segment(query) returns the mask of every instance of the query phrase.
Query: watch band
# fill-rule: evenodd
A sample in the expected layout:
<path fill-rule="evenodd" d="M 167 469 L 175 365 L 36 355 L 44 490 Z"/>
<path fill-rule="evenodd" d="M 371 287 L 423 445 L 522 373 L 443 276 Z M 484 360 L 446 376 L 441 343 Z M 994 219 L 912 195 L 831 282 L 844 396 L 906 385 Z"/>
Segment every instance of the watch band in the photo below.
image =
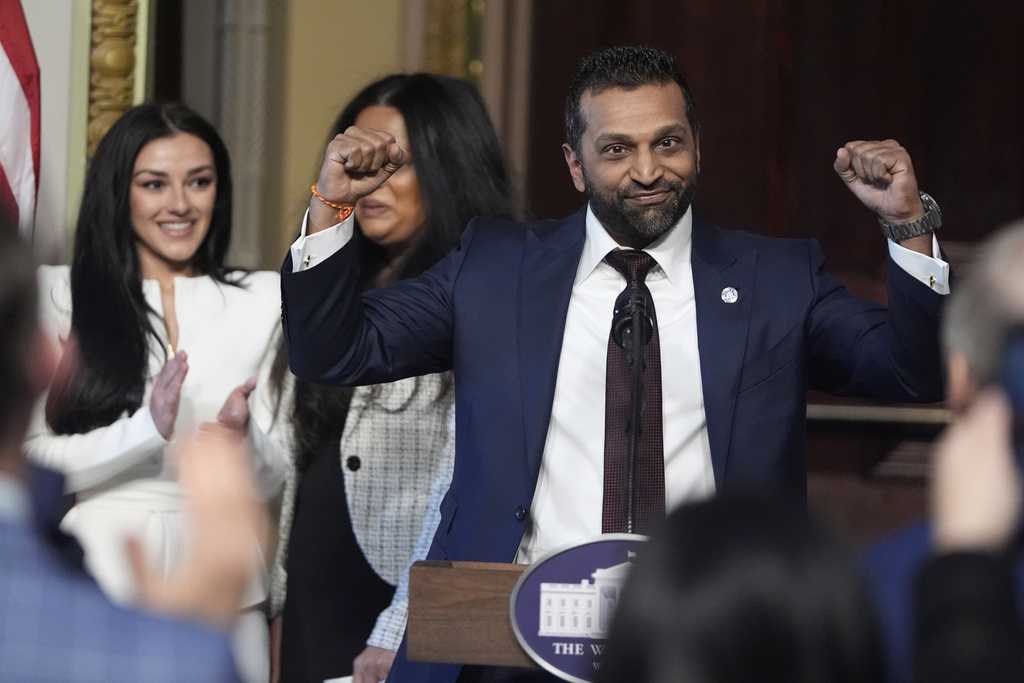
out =
<path fill-rule="evenodd" d="M 884 235 L 895 242 L 899 242 L 936 231 L 942 224 L 942 213 L 938 204 L 931 196 L 924 192 L 918 192 L 925 209 L 925 214 L 920 219 L 904 223 L 891 223 L 878 218 Z"/>

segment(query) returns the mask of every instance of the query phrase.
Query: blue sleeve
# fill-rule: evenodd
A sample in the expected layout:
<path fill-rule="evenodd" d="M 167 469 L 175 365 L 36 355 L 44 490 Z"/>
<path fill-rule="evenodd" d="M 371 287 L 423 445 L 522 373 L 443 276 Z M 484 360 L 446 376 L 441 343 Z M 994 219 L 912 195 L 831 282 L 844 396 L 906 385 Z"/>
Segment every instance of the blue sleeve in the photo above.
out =
<path fill-rule="evenodd" d="M 293 273 L 290 254 L 282 267 L 282 323 L 288 347 L 289 364 L 294 374 L 303 380 L 339 385 L 360 385 L 390 382 L 412 376 L 451 370 L 454 321 L 453 299 L 456 280 L 476 233 L 474 220 L 467 228 L 460 245 L 424 274 L 383 289 L 374 289 L 359 293 L 359 264 L 360 240 L 353 240 L 316 267 Z"/>
<path fill-rule="evenodd" d="M 809 259 L 815 298 L 807 322 L 810 384 L 815 388 L 842 395 L 852 395 L 892 402 L 933 402 L 942 400 L 944 388 L 939 330 L 940 318 L 944 298 L 915 279 L 890 259 L 888 269 L 888 307 L 854 297 L 841 283 L 825 271 L 823 255 L 817 241 L 811 241 Z"/>

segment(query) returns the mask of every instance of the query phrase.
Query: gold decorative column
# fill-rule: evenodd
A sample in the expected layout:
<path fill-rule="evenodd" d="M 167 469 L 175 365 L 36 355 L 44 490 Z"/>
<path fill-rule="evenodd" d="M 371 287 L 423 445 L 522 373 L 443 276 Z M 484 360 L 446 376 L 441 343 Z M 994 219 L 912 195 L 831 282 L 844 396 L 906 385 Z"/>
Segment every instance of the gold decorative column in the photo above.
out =
<path fill-rule="evenodd" d="M 92 0 L 90 68 L 87 135 L 88 155 L 92 156 L 99 141 L 119 117 L 133 105 L 136 37 L 138 27 L 138 0 Z"/>
<path fill-rule="evenodd" d="M 483 70 L 481 47 L 483 24 L 486 7 L 486 0 L 426 0 L 424 35 L 424 67 L 427 71 L 465 78 L 479 83 Z"/>
<path fill-rule="evenodd" d="M 479 87 L 506 152 L 506 157 L 517 186 L 522 186 L 527 173 L 528 150 L 532 20 L 534 3 L 541 0 L 405 0 L 404 63 L 407 71 L 421 70 L 469 79 Z"/>

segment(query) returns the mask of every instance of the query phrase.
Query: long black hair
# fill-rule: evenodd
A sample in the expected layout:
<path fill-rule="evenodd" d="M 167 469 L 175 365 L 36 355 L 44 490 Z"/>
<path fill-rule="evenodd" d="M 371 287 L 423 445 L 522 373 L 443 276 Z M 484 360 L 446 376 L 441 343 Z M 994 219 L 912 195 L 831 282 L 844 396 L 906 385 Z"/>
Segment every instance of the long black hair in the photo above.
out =
<path fill-rule="evenodd" d="M 641 553 L 623 590 L 612 624 L 598 680 L 602 683 L 633 681 L 640 683 L 753 683 L 761 681 L 785 681 L 795 683 L 866 683 L 884 680 L 882 651 L 877 622 L 863 582 L 851 555 L 801 508 L 780 500 L 729 494 L 710 500 L 681 506 Z"/>
<path fill-rule="evenodd" d="M 497 137 L 483 101 L 475 87 L 466 81 L 439 75 L 420 73 L 391 75 L 369 84 L 346 105 L 331 128 L 328 140 L 350 128 L 364 109 L 373 106 L 392 106 L 402 115 L 409 139 L 415 171 L 425 209 L 424 224 L 386 283 L 378 279 L 387 262 L 385 250 L 356 232 L 353 239 L 360 240 L 361 284 L 364 289 L 416 276 L 427 270 L 457 245 L 469 220 L 476 216 L 514 217 L 516 213 L 512 187 Z M 341 436 L 351 394 L 350 390 L 319 386 L 296 380 L 292 418 L 298 454 L 310 453 L 325 442 Z M 282 382 L 287 362 L 280 353 L 275 374 L 278 385 Z M 450 384 L 445 384 L 444 393 L 450 390 Z"/>
<path fill-rule="evenodd" d="M 186 132 L 204 141 L 212 151 L 217 179 L 217 192 L 209 231 L 190 263 L 196 272 L 230 285 L 224 262 L 230 244 L 232 193 L 229 151 L 212 125 L 182 104 L 149 104 L 134 107 L 117 120 L 100 142 L 88 170 L 76 227 L 70 278 L 72 306 L 71 330 L 77 342 L 78 359 L 66 353 L 61 363 L 76 363 L 73 370 L 64 386 L 52 387 L 47 405 L 47 421 L 56 434 L 80 433 L 108 424 L 141 406 L 147 378 L 150 337 L 164 347 L 149 315 L 155 311 L 145 301 L 130 205 L 131 181 L 136 158 L 144 146 L 154 140 Z"/>
<path fill-rule="evenodd" d="M 465 81 L 445 76 L 419 73 L 387 76 L 366 86 L 341 112 L 332 127 L 331 138 L 353 125 L 361 112 L 370 106 L 388 106 L 398 110 L 404 119 L 412 154 L 412 161 L 425 205 L 425 222 L 395 274 L 395 280 L 416 276 L 430 267 L 457 245 L 468 221 L 475 216 L 512 217 L 515 212 L 511 185 L 497 137 L 483 101 L 475 87 Z M 364 239 L 362 271 L 368 287 L 372 284 L 384 263 L 384 249 Z"/>

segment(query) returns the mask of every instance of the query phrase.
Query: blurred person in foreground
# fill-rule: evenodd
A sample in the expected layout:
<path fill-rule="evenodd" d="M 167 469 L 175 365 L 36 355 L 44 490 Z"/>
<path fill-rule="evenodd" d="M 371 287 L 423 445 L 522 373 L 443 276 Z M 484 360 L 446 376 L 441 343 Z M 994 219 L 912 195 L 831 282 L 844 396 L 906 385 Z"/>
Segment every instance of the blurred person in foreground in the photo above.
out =
<path fill-rule="evenodd" d="M 30 255 L 15 238 L 13 228 L 0 233 L 0 384 L 5 388 L 0 395 L 0 634 L 0 681 L 80 683 L 238 681 L 226 631 L 237 616 L 243 592 L 253 569 L 250 538 L 265 538 L 267 521 L 256 497 L 244 447 L 235 431 L 209 424 L 179 451 L 181 485 L 189 496 L 187 561 L 167 576 L 148 565 L 135 541 L 121 548 L 135 575 L 142 611 L 114 605 L 59 542 L 58 513 L 50 507 L 60 503 L 59 477 L 31 476 L 21 448 L 34 403 L 45 390 L 57 364 L 57 353 L 38 326 L 35 274 Z M 38 484 L 56 479 L 58 491 L 37 488 Z"/>
<path fill-rule="evenodd" d="M 278 274 L 234 269 L 225 264 L 231 236 L 232 177 L 226 145 L 211 124 L 181 104 L 142 104 L 127 111 L 103 137 L 90 164 L 77 220 L 71 266 L 40 266 L 40 321 L 54 345 L 74 337 L 76 351 L 61 358 L 66 368 L 37 407 L 25 445 L 31 460 L 62 472 L 76 501 L 61 525 L 84 546 L 87 566 L 107 594 L 119 602 L 132 602 L 137 589 L 121 549 L 123 536 L 137 536 L 150 562 L 169 574 L 182 560 L 186 541 L 182 513 L 188 501 L 178 483 L 169 446 L 204 422 L 218 420 L 248 435 L 252 467 L 267 498 L 275 494 L 284 480 L 286 460 L 271 437 L 272 413 L 249 409 L 250 397 L 257 408 L 273 361 L 280 315 Z M 248 683 L 265 683 L 269 677 L 269 629 L 264 609 L 268 591 L 266 570 L 257 563 L 233 633 L 240 673 Z M 251 545 L 254 558 L 264 553 L 255 541 Z"/>
<path fill-rule="evenodd" d="M 959 282 L 943 318 L 942 335 L 947 366 L 948 401 L 956 421 L 972 403 L 981 389 L 1001 381 L 1006 343 L 1012 332 L 1024 323 L 1024 280 L 1020 276 L 1024 255 L 1024 222 L 1017 222 L 999 231 L 982 245 L 965 278 Z M 908 683 L 912 677 L 912 656 L 915 632 L 912 609 L 913 579 L 923 562 L 929 557 L 938 540 L 932 523 L 922 521 L 896 533 L 871 548 L 865 558 L 872 589 L 878 604 L 890 676 L 894 683 Z M 965 472 L 964 485 L 968 485 L 969 472 Z"/>
<path fill-rule="evenodd" d="M 599 683 L 758 683 L 762 681 L 785 681 L 789 683 L 877 683 L 883 680 L 883 665 L 875 615 L 853 556 L 802 508 L 786 501 L 727 493 L 711 500 L 680 506 L 641 552 L 623 591 L 611 628 L 598 679 Z"/>
<path fill-rule="evenodd" d="M 946 432 L 935 452 L 932 498 L 933 533 L 935 554 L 924 562 L 914 581 L 914 680 L 918 683 L 943 683 L 966 682 L 1007 683 L 1024 681 L 1024 632 L 1017 603 L 1022 564 L 1020 555 L 1021 485 L 1020 463 L 1015 459 L 1011 435 L 1012 413 L 1003 393 L 986 389 L 962 418 Z"/>
<path fill-rule="evenodd" d="M 282 419 L 291 421 L 293 467 L 284 492 L 279 547 L 272 588 L 275 642 L 280 629 L 280 672 L 283 683 L 312 683 L 353 673 L 355 683 L 375 683 L 387 677 L 406 626 L 408 568 L 412 560 L 424 559 L 440 517 L 439 506 L 451 480 L 454 455 L 454 395 L 452 373 L 443 372 L 350 389 L 295 380 L 293 398 L 282 400 Z M 458 244 L 467 223 L 477 215 L 511 218 L 514 214 L 512 192 L 498 140 L 480 95 L 469 82 L 430 74 L 391 75 L 369 84 L 345 106 L 332 128 L 331 139 L 344 135 L 352 126 L 388 132 L 410 153 L 412 159 L 375 191 L 356 203 L 353 239 L 360 242 L 359 289 L 383 287 L 421 275 Z M 283 351 L 274 376 L 284 396 L 291 381 Z"/>

